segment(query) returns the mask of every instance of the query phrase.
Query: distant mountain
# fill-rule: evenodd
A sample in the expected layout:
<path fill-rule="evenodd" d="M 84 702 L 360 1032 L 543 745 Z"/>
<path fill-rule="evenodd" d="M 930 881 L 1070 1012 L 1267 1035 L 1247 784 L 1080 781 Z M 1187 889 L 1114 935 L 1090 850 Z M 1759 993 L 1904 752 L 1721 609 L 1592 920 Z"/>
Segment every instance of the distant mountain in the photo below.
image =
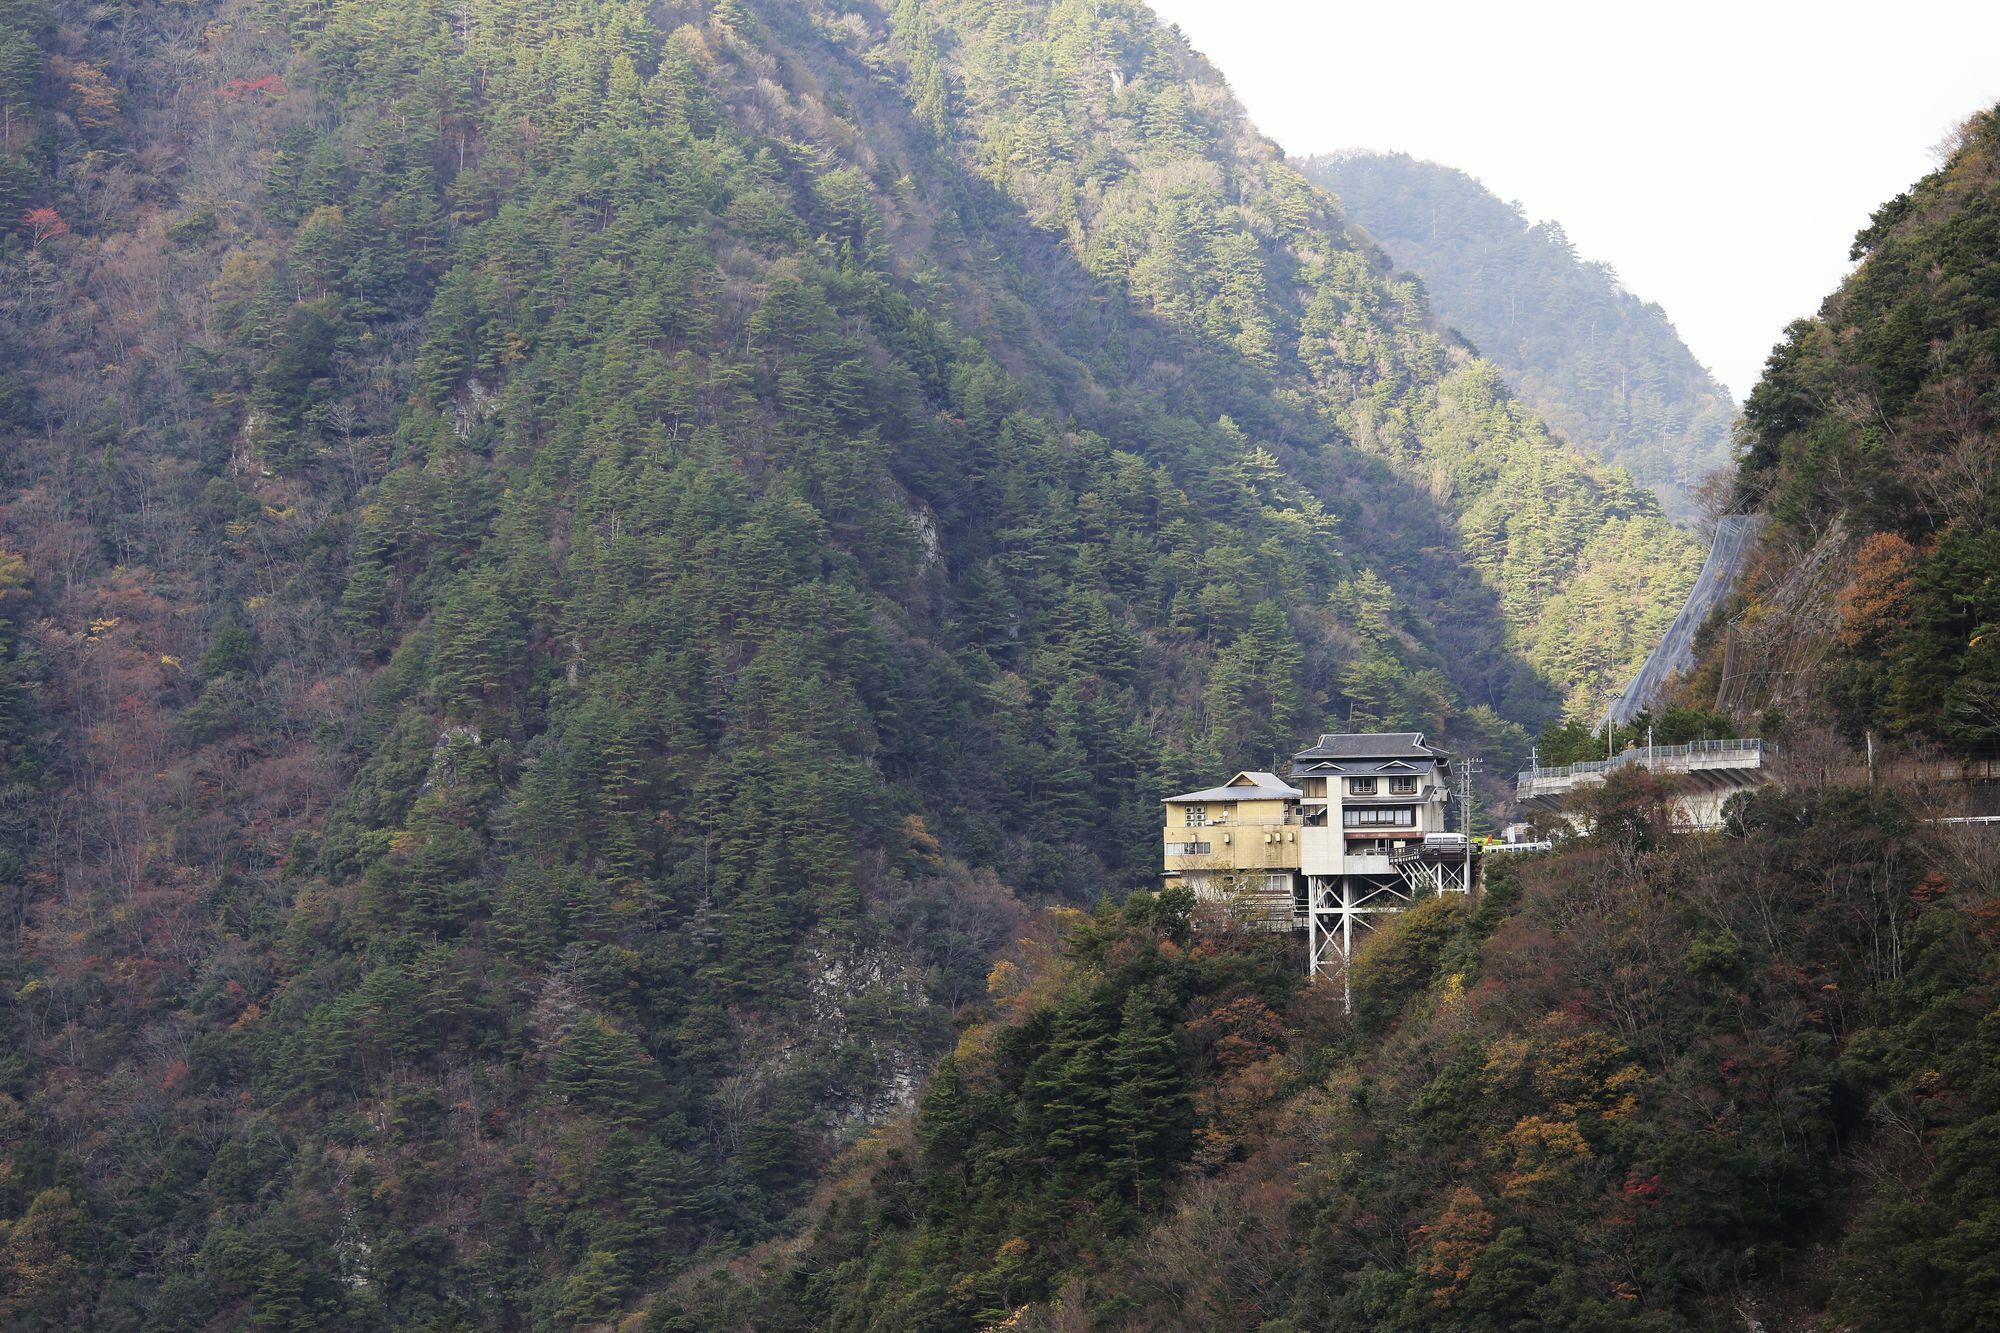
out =
<path fill-rule="evenodd" d="M 1465 172 L 1401 154 L 1344 153 L 1307 159 L 1300 164 L 1307 177 L 1338 194 L 1352 219 L 1375 238 L 1398 265 L 1422 278 L 1439 319 L 1453 326 L 1505 372 L 1522 399 L 1582 450 L 1627 469 L 1657 492 L 1671 514 L 1690 513 L 1690 493 L 1706 474 L 1729 463 L 1735 408 L 1726 389 L 1691 355 L 1661 308 L 1626 291 L 1609 265 L 1582 260 L 1556 222 L 1530 223 L 1518 205 L 1503 201 Z"/>

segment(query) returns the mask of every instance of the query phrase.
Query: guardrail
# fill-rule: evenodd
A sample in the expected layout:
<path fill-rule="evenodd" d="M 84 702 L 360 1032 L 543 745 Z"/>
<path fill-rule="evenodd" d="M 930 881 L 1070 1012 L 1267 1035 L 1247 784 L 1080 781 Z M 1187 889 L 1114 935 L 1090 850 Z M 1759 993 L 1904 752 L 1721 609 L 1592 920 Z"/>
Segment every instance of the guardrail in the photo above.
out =
<path fill-rule="evenodd" d="M 1736 760 L 1743 766 L 1760 766 L 1773 747 L 1761 739 L 1703 740 L 1674 746 L 1634 747 L 1603 761 L 1585 761 L 1555 768 L 1535 768 L 1517 773 L 1517 791 L 1547 783 L 1571 782 L 1576 778 L 1630 766 L 1683 770 Z"/>

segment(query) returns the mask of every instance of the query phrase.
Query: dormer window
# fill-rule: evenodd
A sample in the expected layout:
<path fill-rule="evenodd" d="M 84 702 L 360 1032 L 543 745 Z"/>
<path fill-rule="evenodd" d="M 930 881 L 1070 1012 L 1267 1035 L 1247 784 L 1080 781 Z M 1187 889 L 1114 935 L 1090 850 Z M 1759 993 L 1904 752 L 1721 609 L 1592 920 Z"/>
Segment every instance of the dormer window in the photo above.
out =
<path fill-rule="evenodd" d="M 1418 778 L 1414 776 L 1396 776 L 1389 779 L 1391 794 L 1402 795 L 1408 795 L 1415 794 L 1418 789 Z"/>
<path fill-rule="evenodd" d="M 1348 790 L 1350 795 L 1375 795 L 1377 791 L 1377 779 L 1373 777 L 1355 777 L 1348 780 Z"/>

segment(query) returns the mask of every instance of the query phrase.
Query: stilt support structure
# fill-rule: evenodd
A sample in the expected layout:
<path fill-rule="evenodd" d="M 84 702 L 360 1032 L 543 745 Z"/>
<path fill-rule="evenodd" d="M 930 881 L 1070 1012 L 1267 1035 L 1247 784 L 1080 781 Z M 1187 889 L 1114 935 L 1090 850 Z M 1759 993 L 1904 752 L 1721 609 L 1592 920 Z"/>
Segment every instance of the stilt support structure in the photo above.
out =
<path fill-rule="evenodd" d="M 1405 911 L 1416 895 L 1416 889 L 1403 877 L 1313 876 L 1309 893 L 1308 928 L 1310 974 L 1340 975 L 1345 1010 L 1352 1011 L 1350 970 L 1359 931 L 1371 928 L 1377 916 Z"/>

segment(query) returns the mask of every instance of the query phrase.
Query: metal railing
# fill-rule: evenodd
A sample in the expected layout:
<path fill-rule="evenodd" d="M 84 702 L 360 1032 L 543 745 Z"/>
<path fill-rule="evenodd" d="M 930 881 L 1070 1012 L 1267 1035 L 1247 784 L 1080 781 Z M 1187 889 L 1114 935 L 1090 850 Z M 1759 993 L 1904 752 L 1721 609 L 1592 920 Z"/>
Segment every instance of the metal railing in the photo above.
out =
<path fill-rule="evenodd" d="M 1428 803 L 1448 794 L 1444 789 L 1434 784 L 1426 784 L 1408 791 L 1399 791 L 1384 789 L 1374 793 L 1348 793 L 1339 798 L 1343 804 L 1366 803 L 1370 802 L 1389 803 L 1407 802 Z"/>
<path fill-rule="evenodd" d="M 1286 814 L 1275 820 L 1234 820 L 1225 816 L 1213 817 L 1198 823 L 1184 823 L 1173 827 L 1193 829 L 1290 826 L 1295 827 L 1303 826 L 1303 817 L 1298 814 Z"/>
<path fill-rule="evenodd" d="M 1629 766 L 1682 770 L 1704 766 L 1701 761 L 1750 760 L 1760 766 L 1772 747 L 1761 739 L 1738 739 L 1700 741 L 1670 746 L 1635 747 L 1605 760 L 1584 761 L 1555 768 L 1535 768 L 1517 773 L 1517 790 L 1545 783 L 1566 782 L 1579 777 Z"/>

